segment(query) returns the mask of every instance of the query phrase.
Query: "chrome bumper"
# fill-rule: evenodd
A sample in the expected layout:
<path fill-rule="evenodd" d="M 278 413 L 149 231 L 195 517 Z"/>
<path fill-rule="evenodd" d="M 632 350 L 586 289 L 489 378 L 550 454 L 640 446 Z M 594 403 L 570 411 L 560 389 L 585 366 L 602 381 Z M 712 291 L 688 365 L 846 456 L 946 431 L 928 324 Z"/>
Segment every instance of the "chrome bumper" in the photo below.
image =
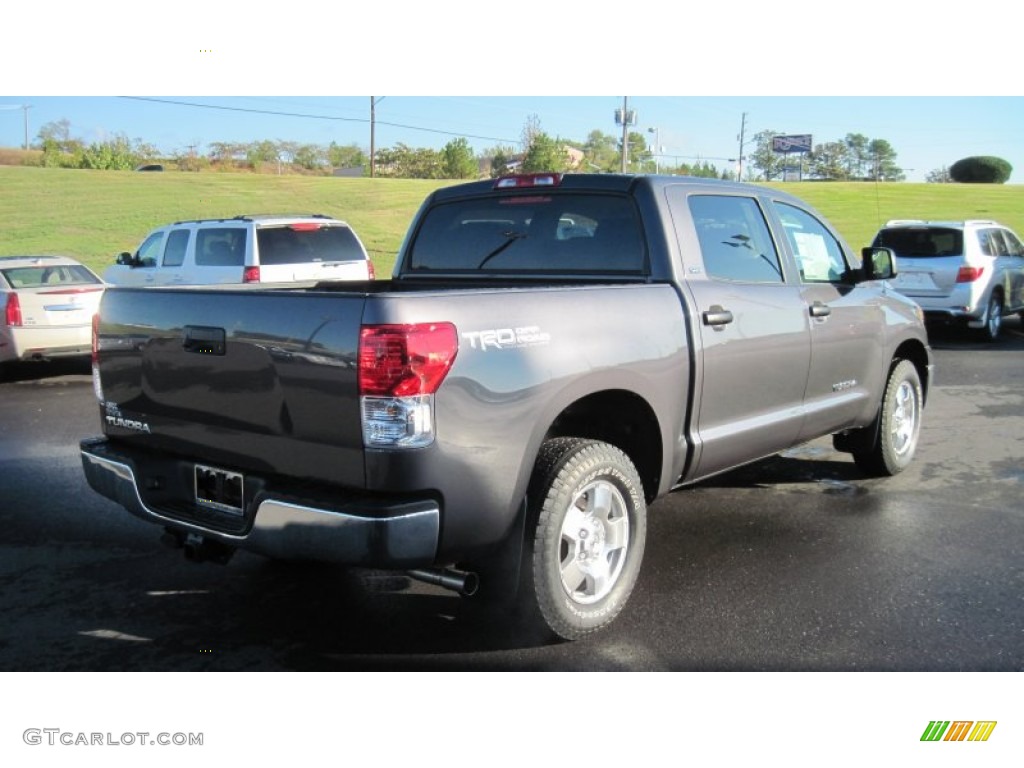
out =
<path fill-rule="evenodd" d="M 119 504 L 141 520 L 215 538 L 227 545 L 281 559 L 314 560 L 350 565 L 385 568 L 407 568 L 432 564 L 437 550 L 440 526 L 440 508 L 435 500 L 397 500 L 384 506 L 377 499 L 349 500 L 333 508 L 313 506 L 284 498 L 264 498 L 259 500 L 251 525 L 245 533 L 231 534 L 178 518 L 147 506 L 140 493 L 133 461 L 111 449 L 106 440 L 95 438 L 82 441 L 80 445 L 83 467 L 87 481 L 95 491 Z"/>

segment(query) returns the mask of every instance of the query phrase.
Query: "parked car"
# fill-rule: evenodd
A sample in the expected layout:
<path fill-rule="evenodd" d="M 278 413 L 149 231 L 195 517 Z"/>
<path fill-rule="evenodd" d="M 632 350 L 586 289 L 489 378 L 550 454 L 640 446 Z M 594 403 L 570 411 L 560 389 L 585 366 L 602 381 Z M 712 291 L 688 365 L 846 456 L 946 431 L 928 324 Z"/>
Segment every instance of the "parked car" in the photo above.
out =
<path fill-rule="evenodd" d="M 942 221 L 896 220 L 887 223 L 876 235 L 873 245 L 893 249 L 899 263 L 899 273 L 892 284 L 895 289 L 916 301 L 923 309 L 928 319 L 961 322 L 981 333 L 989 341 L 998 340 L 1003 317 L 1017 312 L 1024 316 L 1024 246 L 1012 229 L 990 220 Z"/>
<path fill-rule="evenodd" d="M 373 267 L 365 247 L 351 227 L 343 221 L 317 214 L 300 216 L 246 215 L 225 219 L 181 221 L 157 228 L 148 235 L 134 253 L 121 253 L 116 263 L 103 274 L 109 284 L 135 286 L 276 283 L 335 280 L 368 280 L 374 277 Z"/>
<path fill-rule="evenodd" d="M 0 258 L 0 365 L 13 361 L 73 356 L 88 356 L 91 352 L 91 332 L 92 318 L 97 312 L 105 286 L 102 280 L 88 268 L 71 258 L 51 255 L 34 256 L 5 256 Z"/>

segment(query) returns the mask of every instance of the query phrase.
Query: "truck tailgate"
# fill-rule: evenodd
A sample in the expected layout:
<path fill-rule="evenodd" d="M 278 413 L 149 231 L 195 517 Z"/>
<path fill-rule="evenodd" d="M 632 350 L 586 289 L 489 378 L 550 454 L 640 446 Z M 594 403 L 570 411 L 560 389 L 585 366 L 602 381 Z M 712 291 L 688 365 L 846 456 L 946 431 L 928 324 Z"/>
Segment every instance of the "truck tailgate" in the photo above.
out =
<path fill-rule="evenodd" d="M 104 430 L 107 435 L 228 468 L 285 474 L 298 478 L 363 487 L 364 475 L 356 358 L 365 297 L 361 292 L 301 295 L 299 291 L 127 289 L 109 289 L 102 305 L 98 337 Z"/>

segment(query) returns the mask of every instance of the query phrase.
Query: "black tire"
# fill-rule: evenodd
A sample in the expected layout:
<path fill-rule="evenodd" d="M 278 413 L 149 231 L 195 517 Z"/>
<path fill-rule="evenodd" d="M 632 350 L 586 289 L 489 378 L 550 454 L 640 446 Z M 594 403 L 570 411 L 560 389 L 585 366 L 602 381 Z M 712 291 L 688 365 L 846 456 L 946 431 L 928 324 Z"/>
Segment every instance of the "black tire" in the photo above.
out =
<path fill-rule="evenodd" d="M 634 465 L 622 451 L 605 443 L 577 438 L 556 438 L 543 444 L 529 487 L 531 533 L 527 534 L 527 556 L 523 565 L 524 586 L 520 594 L 525 606 L 561 639 L 575 640 L 605 627 L 615 619 L 628 600 L 638 576 L 646 539 L 646 505 L 643 487 Z"/>
<path fill-rule="evenodd" d="M 985 317 L 984 325 L 981 330 L 981 335 L 984 340 L 991 343 L 997 342 L 1000 338 L 1002 326 L 1002 315 L 1003 307 L 1001 295 L 995 291 L 990 298 Z"/>
<path fill-rule="evenodd" d="M 891 476 L 903 471 L 912 461 L 919 440 L 923 402 L 923 392 L 918 371 L 909 360 L 899 360 L 891 367 L 876 424 L 872 427 L 874 438 L 866 448 L 853 450 L 854 460 L 858 467 L 868 475 L 879 476 Z"/>

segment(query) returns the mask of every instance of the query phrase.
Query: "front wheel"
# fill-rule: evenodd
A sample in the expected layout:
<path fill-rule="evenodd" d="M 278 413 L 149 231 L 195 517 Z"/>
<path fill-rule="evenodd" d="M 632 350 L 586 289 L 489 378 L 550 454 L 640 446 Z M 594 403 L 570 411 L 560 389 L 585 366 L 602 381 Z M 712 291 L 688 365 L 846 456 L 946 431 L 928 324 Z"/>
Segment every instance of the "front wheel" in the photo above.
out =
<path fill-rule="evenodd" d="M 646 504 L 641 481 L 631 461 L 622 451 L 606 443 L 576 438 L 556 438 L 543 444 L 531 481 L 529 495 L 533 534 L 523 572 L 528 581 L 522 595 L 551 631 L 565 640 L 577 639 L 605 627 L 619 614 L 629 597 L 637 579 L 646 539 Z"/>
<path fill-rule="evenodd" d="M 920 432 L 923 401 L 923 393 L 919 375 L 915 366 L 909 360 L 900 360 L 892 367 L 887 381 L 875 431 L 875 437 L 870 446 L 852 452 L 856 465 L 869 475 L 895 475 L 907 467 L 915 454 Z"/>

